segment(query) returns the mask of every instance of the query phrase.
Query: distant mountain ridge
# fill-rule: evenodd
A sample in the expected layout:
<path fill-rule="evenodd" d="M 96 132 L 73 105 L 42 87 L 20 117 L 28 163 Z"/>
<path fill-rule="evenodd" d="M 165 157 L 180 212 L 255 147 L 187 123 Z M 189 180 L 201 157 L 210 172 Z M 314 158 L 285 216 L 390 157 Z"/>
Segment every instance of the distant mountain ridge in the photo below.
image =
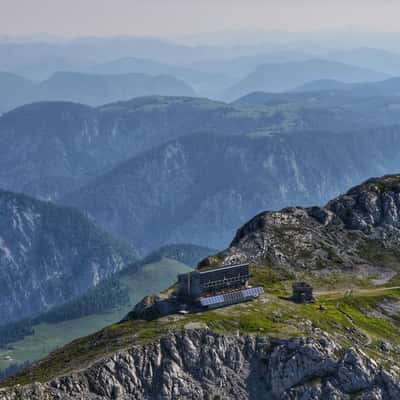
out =
<path fill-rule="evenodd" d="M 13 108 L 19 104 L 20 98 L 24 93 L 29 93 L 32 88 L 35 84 L 31 81 L 18 75 L 7 72 L 0 72 L 0 115 L 5 112 Z"/>
<path fill-rule="evenodd" d="M 252 92 L 258 91 L 273 92 L 285 92 L 293 89 L 312 80 L 325 79 L 332 79 L 340 81 L 349 82 L 378 81 L 390 77 L 390 75 L 383 73 L 337 62 L 320 59 L 309 59 L 311 60 L 281 63 L 274 63 L 261 65 L 250 74 L 225 92 L 224 98 L 233 100 Z"/>
<path fill-rule="evenodd" d="M 57 72 L 53 76 L 39 84 L 36 93 L 33 93 L 31 101 L 71 101 L 95 106 L 119 100 L 123 101 L 136 97 L 155 95 L 196 96 L 194 90 L 181 80 L 167 75 L 161 75 L 153 76 L 142 73 L 138 73 L 103 75 L 97 75 L 69 72 Z"/>
<path fill-rule="evenodd" d="M 388 51 L 383 49 L 367 47 L 362 47 L 348 50 L 341 50 L 330 52 L 325 55 L 326 59 L 331 59 L 351 65 L 354 65 L 386 73 L 395 76 L 400 76 L 400 54 L 397 52 Z"/>
<path fill-rule="evenodd" d="M 199 70 L 194 67 L 185 65 L 177 65 L 158 62 L 153 60 L 134 57 L 126 57 L 103 63 L 96 64 L 85 69 L 86 73 L 105 74 L 120 74 L 143 73 L 151 75 L 169 75 L 182 80 L 192 87 L 197 94 L 203 97 L 209 97 L 214 98 L 218 97 L 221 91 L 233 84 L 234 79 L 222 71 L 216 72 Z"/>
<path fill-rule="evenodd" d="M 221 134 L 242 134 L 281 122 L 282 118 L 269 111 L 255 113 L 246 111 L 224 103 L 199 98 L 150 96 L 123 102 L 113 103 L 95 108 L 73 103 L 58 102 L 36 103 L 21 107 L 0 117 L 0 188 L 18 192 L 24 192 L 40 198 L 51 199 L 59 198 L 95 178 L 107 172 L 120 163 L 134 156 L 178 137 L 200 132 L 213 132 Z"/>
<path fill-rule="evenodd" d="M 332 80 L 322 80 L 312 81 L 305 84 L 294 89 L 292 92 L 297 92 L 302 93 L 307 92 L 330 91 L 352 91 L 353 97 L 360 96 L 370 97 L 377 96 L 400 96 L 400 78 L 394 77 L 386 80 L 375 82 L 364 82 L 348 83 Z"/>
<path fill-rule="evenodd" d="M 202 132 L 223 135 L 263 136 L 280 134 L 291 135 L 304 131 L 325 131 L 327 127 L 335 131 L 365 130 L 400 124 L 399 110 L 400 96 L 369 96 L 369 89 L 360 93 L 351 91 L 335 91 L 334 95 L 326 92 L 271 94 L 263 93 L 251 94 L 231 104 L 198 98 L 149 96 L 128 101 L 108 104 L 95 108 L 78 104 L 61 102 L 35 103 L 21 107 L 0 117 L 0 187 L 15 192 L 22 192 L 44 199 L 58 199 L 110 171 L 118 165 L 137 155 L 177 138 Z M 372 88 L 372 93 L 379 93 Z"/>
<path fill-rule="evenodd" d="M 356 84 L 347 83 L 332 79 L 322 79 L 318 80 L 312 81 L 306 83 L 291 90 L 291 92 L 310 92 L 330 90 L 342 90 L 351 89 Z"/>
<path fill-rule="evenodd" d="M 248 94 L 231 103 L 235 107 L 250 109 L 280 108 L 306 114 L 313 119 L 310 113 L 324 115 L 331 120 L 326 122 L 325 126 L 330 126 L 332 130 L 342 131 L 357 128 L 365 129 L 389 126 L 398 124 L 397 119 L 397 108 L 400 101 L 400 79 L 395 77 L 381 81 L 373 82 L 366 82 L 348 83 L 331 80 L 320 80 L 308 82 L 303 85 L 285 93 L 270 93 L 259 91 Z M 316 126 L 309 122 L 307 123 L 316 130 L 324 125 Z M 303 122 L 307 119 L 303 117 Z"/>
<path fill-rule="evenodd" d="M 43 101 L 68 101 L 95 106 L 116 101 L 121 101 L 143 96 L 154 95 L 196 96 L 195 91 L 183 81 L 170 75 L 163 74 L 151 75 L 144 73 L 106 74 L 92 74 L 66 71 L 54 73 L 51 77 L 38 83 L 33 82 L 19 76 L 7 73 L 0 73 L 0 82 L 2 89 L 0 96 L 0 112 L 4 112 L 25 104 Z"/>

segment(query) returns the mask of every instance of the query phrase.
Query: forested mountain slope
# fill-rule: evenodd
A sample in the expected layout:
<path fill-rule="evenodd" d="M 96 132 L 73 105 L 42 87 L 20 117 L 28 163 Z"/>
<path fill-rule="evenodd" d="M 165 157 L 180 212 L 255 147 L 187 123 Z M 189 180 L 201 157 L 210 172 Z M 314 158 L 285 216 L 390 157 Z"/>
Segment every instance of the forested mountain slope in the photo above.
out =
<path fill-rule="evenodd" d="M 77 297 L 90 288 L 96 285 L 103 279 L 120 270 L 136 259 L 136 253 L 132 248 L 113 239 L 90 221 L 79 211 L 36 200 L 26 196 L 0 190 L 0 324 L 35 315 Z"/>

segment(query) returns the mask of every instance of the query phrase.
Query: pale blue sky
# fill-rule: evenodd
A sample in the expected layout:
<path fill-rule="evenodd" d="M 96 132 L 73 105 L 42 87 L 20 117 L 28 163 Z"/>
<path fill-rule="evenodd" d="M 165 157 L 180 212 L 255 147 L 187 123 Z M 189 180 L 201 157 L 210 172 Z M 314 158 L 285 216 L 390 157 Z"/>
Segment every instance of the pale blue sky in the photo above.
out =
<path fill-rule="evenodd" d="M 239 0 L 22 0 L 0 0 L 0 34 L 29 34 L 41 32 L 69 36 L 125 34 L 162 36 L 187 34 L 228 29 L 256 29 L 302 31 L 326 29 L 341 29 L 350 27 L 378 31 L 399 31 L 400 0 Z"/>

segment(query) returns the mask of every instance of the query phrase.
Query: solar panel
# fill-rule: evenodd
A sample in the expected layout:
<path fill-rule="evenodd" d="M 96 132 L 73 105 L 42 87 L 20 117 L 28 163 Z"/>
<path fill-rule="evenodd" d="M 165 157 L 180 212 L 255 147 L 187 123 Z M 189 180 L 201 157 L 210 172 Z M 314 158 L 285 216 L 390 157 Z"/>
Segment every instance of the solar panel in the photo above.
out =
<path fill-rule="evenodd" d="M 200 299 L 200 304 L 205 307 L 216 305 L 226 305 L 238 303 L 245 301 L 251 297 L 256 297 L 265 291 L 262 287 L 256 287 L 254 288 L 245 289 L 240 291 L 229 292 L 222 295 L 207 297 Z"/>
<path fill-rule="evenodd" d="M 256 287 L 254 288 L 253 288 L 242 290 L 242 293 L 244 297 L 256 297 L 264 292 L 264 289 L 261 287 Z"/>
<path fill-rule="evenodd" d="M 201 299 L 200 302 L 202 306 L 207 306 L 216 304 L 224 302 L 224 297 L 220 295 L 216 296 L 215 296 L 204 298 Z"/>

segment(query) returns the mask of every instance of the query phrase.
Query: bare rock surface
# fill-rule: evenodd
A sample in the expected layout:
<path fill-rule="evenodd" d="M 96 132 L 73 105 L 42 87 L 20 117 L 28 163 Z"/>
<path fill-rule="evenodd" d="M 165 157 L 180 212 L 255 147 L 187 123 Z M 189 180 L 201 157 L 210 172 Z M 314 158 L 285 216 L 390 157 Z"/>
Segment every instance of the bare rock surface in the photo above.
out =
<path fill-rule="evenodd" d="M 293 273 L 312 271 L 318 274 L 325 274 L 331 272 L 345 272 L 365 276 L 379 276 L 386 282 L 393 276 L 400 257 L 398 246 L 400 242 L 400 175 L 392 175 L 370 180 L 352 189 L 347 193 L 332 200 L 324 207 L 313 207 L 307 208 L 293 207 L 274 212 L 266 212 L 259 214 L 239 229 L 229 248 L 218 255 L 218 262 L 228 264 L 242 262 L 252 262 L 258 264 L 267 264 L 282 268 Z M 216 263 L 216 258 L 211 256 L 201 262 L 200 267 Z"/>
<path fill-rule="evenodd" d="M 80 399 L 100 400 L 113 399 L 163 399 L 248 399 L 261 400 L 286 399 L 349 399 L 394 400 L 400 398 L 400 384 L 394 373 L 383 369 L 359 350 L 343 348 L 327 334 L 316 331 L 313 337 L 274 341 L 251 335 L 220 335 L 206 329 L 173 332 L 153 343 L 128 349 L 96 363 L 86 369 L 44 384 L 35 384 L 23 387 L 16 387 L 0 391 L 0 400 L 15 400 L 20 399 L 43 400 L 61 399 L 65 400 Z"/>

